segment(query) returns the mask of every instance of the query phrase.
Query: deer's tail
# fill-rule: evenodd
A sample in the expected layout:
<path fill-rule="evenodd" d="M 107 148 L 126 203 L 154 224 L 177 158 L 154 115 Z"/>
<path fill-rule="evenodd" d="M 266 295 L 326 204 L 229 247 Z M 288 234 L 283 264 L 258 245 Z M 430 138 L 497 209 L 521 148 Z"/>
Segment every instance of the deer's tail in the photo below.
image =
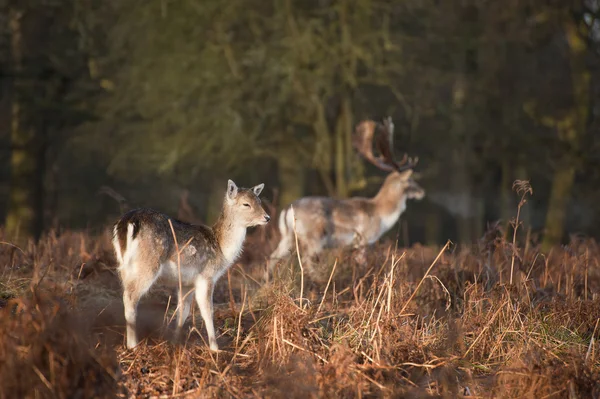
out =
<path fill-rule="evenodd" d="M 134 212 L 129 212 L 114 224 L 113 229 L 113 238 L 112 242 L 116 257 L 120 268 L 126 267 L 137 253 L 139 241 L 137 238 L 141 228 L 141 222 Z"/>
<path fill-rule="evenodd" d="M 289 254 L 291 248 L 293 231 L 293 221 L 294 213 L 291 207 L 287 207 L 280 212 L 278 222 L 278 227 L 281 235 L 279 243 L 277 247 L 273 252 L 270 257 L 272 259 L 279 259 L 284 257 Z"/>

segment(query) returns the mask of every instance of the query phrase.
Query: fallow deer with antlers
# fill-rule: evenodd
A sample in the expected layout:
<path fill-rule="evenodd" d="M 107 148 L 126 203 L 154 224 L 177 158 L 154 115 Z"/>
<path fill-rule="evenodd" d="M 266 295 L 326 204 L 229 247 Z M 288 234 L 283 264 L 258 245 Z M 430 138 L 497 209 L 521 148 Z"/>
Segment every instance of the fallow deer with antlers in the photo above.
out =
<path fill-rule="evenodd" d="M 337 199 L 329 197 L 305 197 L 297 200 L 280 212 L 278 225 L 282 238 L 270 257 L 270 270 L 276 264 L 276 260 L 285 257 L 294 247 L 294 221 L 301 254 L 304 260 L 309 264 L 311 258 L 326 249 L 350 246 L 363 247 L 374 243 L 395 224 L 406 207 L 407 199 L 422 199 L 426 191 L 415 182 L 411 176 L 418 159 L 410 159 L 406 156 L 399 162 L 394 159 L 392 144 L 394 126 L 391 117 L 384 119 L 383 124 L 369 120 L 359 123 L 353 136 L 353 146 L 365 159 L 383 171 L 390 172 L 376 195 L 372 198 L 354 197 L 347 199 Z M 377 147 L 381 155 L 375 156 L 372 148 L 375 134 Z"/>

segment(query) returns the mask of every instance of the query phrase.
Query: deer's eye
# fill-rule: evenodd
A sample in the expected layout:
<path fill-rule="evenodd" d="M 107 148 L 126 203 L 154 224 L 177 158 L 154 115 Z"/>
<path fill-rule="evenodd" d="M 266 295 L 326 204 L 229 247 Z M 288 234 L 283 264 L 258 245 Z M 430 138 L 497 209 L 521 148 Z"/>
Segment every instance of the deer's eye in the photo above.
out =
<path fill-rule="evenodd" d="M 250 207 L 250 204 L 248 203 L 244 203 L 243 206 L 248 207 Z"/>

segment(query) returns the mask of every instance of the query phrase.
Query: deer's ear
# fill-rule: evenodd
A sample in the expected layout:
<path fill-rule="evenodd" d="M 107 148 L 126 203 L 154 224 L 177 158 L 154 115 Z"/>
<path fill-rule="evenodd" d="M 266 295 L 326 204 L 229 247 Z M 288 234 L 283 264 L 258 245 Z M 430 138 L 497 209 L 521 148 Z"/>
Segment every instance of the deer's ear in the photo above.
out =
<path fill-rule="evenodd" d="M 264 187 L 264 183 L 260 183 L 262 184 L 257 185 L 252 188 L 252 190 L 256 196 L 259 196 L 262 191 Z"/>
<path fill-rule="evenodd" d="M 238 188 L 236 184 L 231 180 L 228 180 L 227 194 L 227 199 L 232 200 L 237 196 L 238 192 Z"/>

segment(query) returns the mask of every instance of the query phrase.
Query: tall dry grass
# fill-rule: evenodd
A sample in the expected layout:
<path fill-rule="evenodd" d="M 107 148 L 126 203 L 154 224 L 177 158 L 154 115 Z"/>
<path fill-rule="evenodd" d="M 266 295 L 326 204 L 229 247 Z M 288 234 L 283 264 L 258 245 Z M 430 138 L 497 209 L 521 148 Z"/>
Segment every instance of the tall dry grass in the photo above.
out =
<path fill-rule="evenodd" d="M 235 265 L 219 283 L 215 295 L 215 321 L 221 353 L 208 352 L 204 327 L 196 309 L 186 325 L 187 336 L 174 338 L 175 322 L 169 324 L 176 306 L 173 293 L 158 285 L 141 303 L 139 333 L 144 340 L 135 351 L 125 350 L 121 292 L 107 233 L 97 238 L 81 233 L 49 234 L 38 243 L 21 248 L 0 244 L 0 260 L 4 266 L 0 275 L 0 397 L 268 397 L 305 398 L 309 397 L 506 398 L 600 398 L 600 366 L 597 344 L 600 315 L 600 249 L 594 241 L 573 238 L 570 244 L 541 255 L 534 243 L 516 239 L 508 243 L 496 225 L 474 246 L 395 248 L 395 243 L 382 243 L 368 250 L 366 262 L 354 262 L 351 251 L 336 251 L 321 257 L 313 274 L 305 275 L 302 291 L 300 270 L 294 257 L 278 267 L 278 277 L 263 284 L 264 262 L 251 266 Z"/>

